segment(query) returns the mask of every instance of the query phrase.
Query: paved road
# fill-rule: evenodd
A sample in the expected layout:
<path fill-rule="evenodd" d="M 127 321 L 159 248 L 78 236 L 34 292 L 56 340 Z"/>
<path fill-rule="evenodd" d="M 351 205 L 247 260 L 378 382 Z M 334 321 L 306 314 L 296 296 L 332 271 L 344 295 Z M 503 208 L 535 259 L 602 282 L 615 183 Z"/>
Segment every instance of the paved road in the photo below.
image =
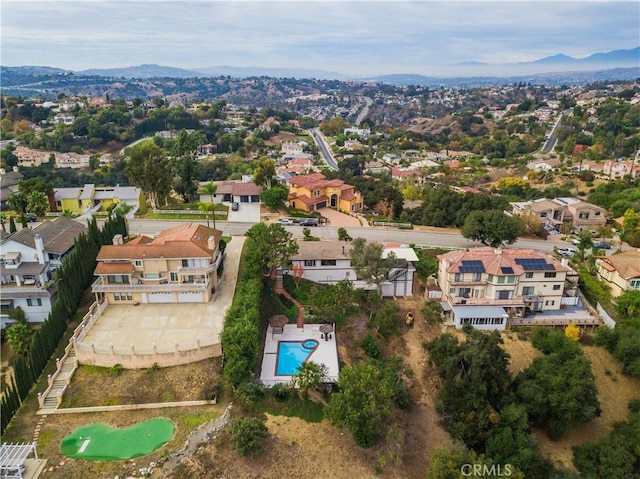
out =
<path fill-rule="evenodd" d="M 547 154 L 551 152 L 555 147 L 557 143 L 557 128 L 561 125 L 563 120 L 567 118 L 570 114 L 572 110 L 568 109 L 562 112 L 555 123 L 549 136 L 545 143 L 541 149 L 541 152 Z"/>
<path fill-rule="evenodd" d="M 459 233 L 443 232 L 430 232 L 414 230 L 400 230 L 389 228 L 372 227 L 368 228 L 356 227 L 347 227 L 347 231 L 352 238 L 363 237 L 370 241 L 391 241 L 412 244 L 455 247 L 463 248 L 480 246 L 480 244 L 463 238 Z M 184 222 L 183 220 L 158 220 L 134 219 L 129 221 L 130 234 L 155 234 Z M 223 231 L 225 235 L 241 236 L 254 224 L 238 222 L 233 223 L 217 221 L 217 227 Z M 518 241 L 510 247 L 531 248 L 551 253 L 555 244 L 550 241 L 523 239 Z M 313 235 L 325 239 L 338 239 L 337 227 L 329 226 L 320 226 L 311 229 Z M 303 237 L 301 226 L 288 226 L 287 228 L 297 238 Z M 207 224 L 204 220 L 201 224 Z"/>
<path fill-rule="evenodd" d="M 359 126 L 361 122 L 365 119 L 369 112 L 369 107 L 372 105 L 373 101 L 371 98 L 367 97 L 363 97 L 365 104 L 364 108 L 362 109 L 358 115 L 358 116 L 355 121 L 355 126 Z"/>
<path fill-rule="evenodd" d="M 321 155 L 329 168 L 334 170 L 338 170 L 338 166 L 336 162 L 331 153 L 329 146 L 325 140 L 322 135 L 318 130 L 314 128 L 309 130 L 312 137 L 319 148 L 321 153 Z"/>

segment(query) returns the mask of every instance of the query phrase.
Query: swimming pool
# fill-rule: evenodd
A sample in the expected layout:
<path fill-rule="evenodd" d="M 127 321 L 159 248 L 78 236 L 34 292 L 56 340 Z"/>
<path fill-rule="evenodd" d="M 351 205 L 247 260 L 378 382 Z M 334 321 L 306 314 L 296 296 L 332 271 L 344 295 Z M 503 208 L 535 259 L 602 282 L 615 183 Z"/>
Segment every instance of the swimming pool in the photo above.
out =
<path fill-rule="evenodd" d="M 276 375 L 294 375 L 298 373 L 298 367 L 307 360 L 311 356 L 318 346 L 319 342 L 313 339 L 307 339 L 303 341 L 279 341 L 276 365 Z"/>

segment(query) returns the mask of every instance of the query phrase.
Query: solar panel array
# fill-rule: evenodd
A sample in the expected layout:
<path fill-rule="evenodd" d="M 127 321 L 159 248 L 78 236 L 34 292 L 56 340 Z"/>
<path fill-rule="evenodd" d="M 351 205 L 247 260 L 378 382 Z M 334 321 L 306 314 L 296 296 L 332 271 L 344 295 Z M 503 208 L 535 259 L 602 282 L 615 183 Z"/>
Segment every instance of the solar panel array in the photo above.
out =
<path fill-rule="evenodd" d="M 524 259 L 516 259 L 515 262 L 521 266 L 525 271 L 554 271 L 555 269 L 554 265 L 547 263 L 545 259 L 526 258 Z"/>
<path fill-rule="evenodd" d="M 482 261 L 478 260 L 462 260 L 462 266 L 459 267 L 459 271 L 462 273 L 481 273 L 486 272 Z"/>
<path fill-rule="evenodd" d="M 512 267 L 501 267 L 501 270 L 503 274 L 514 274 L 514 271 Z"/>

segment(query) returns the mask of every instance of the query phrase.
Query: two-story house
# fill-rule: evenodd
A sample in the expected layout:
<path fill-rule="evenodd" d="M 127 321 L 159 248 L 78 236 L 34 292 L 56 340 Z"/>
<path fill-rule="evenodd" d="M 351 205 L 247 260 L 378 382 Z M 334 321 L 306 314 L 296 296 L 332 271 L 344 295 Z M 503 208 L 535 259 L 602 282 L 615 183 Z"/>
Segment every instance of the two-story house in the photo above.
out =
<path fill-rule="evenodd" d="M 568 267 L 566 259 L 561 263 L 551 256 L 531 249 L 498 249 L 482 247 L 472 249 L 449 252 L 438 256 L 439 264 L 438 281 L 453 317 L 456 328 L 460 329 L 465 324 L 471 324 L 478 329 L 497 330 L 504 330 L 509 317 L 523 317 L 534 311 L 560 310 L 568 279 L 570 284 L 577 280 L 576 273 Z"/>
<path fill-rule="evenodd" d="M 595 263 L 597 271 L 598 278 L 602 281 L 606 282 L 611 288 L 611 295 L 616 298 L 627 291 L 636 290 L 640 290 L 640 252 L 636 250 L 632 250 L 610 256 L 605 256 L 597 258 Z"/>
<path fill-rule="evenodd" d="M 375 285 L 369 284 L 358 278 L 351 264 L 350 255 L 351 243 L 342 241 L 332 241 L 304 242 L 300 241 L 298 253 L 292 257 L 289 267 L 283 270 L 284 274 L 295 275 L 320 284 L 335 284 L 344 280 L 351 281 L 356 289 L 375 289 Z M 396 267 L 389 272 L 388 279 L 380 286 L 383 297 L 412 296 L 415 270 L 414 262 L 419 260 L 412 248 L 405 245 L 393 244 L 387 244 L 383 251 L 384 258 L 393 252 L 397 259 Z"/>
<path fill-rule="evenodd" d="M 219 250 L 219 242 L 222 235 L 222 231 L 201 225 L 189 223 L 163 231 L 155 238 L 140 236 L 124 245 L 120 235 L 114 237 L 113 245 L 107 245 L 102 247 L 97 257 L 97 266 L 94 273 L 98 279 L 91 285 L 98 303 L 105 301 L 109 304 L 123 304 L 209 302 L 218 286 L 218 277 L 217 272 L 222 260 L 222 255 Z"/>
<path fill-rule="evenodd" d="M 307 175 L 303 175 L 294 177 L 289 180 L 289 203 L 291 207 L 301 210 L 310 212 L 327 207 L 337 208 L 339 210 L 349 212 L 358 212 L 362 211 L 363 205 L 363 201 L 361 193 L 355 190 L 354 186 L 347 184 L 342 180 L 337 179 L 329 180 L 321 173 L 314 173 Z"/>
<path fill-rule="evenodd" d="M 8 321 L 7 311 L 19 307 L 24 311 L 29 322 L 38 323 L 45 321 L 55 300 L 57 289 L 54 279 L 53 272 L 72 251 L 77 237 L 86 231 L 86 227 L 75 221 L 62 216 L 52 221 L 46 221 L 33 229 L 25 228 L 11 235 L 4 236 L 0 244 L 0 281 L 2 285 L 0 320 L 4 329 Z"/>
<path fill-rule="evenodd" d="M 67 210 L 77 214 L 84 214 L 88 212 L 106 211 L 115 204 L 124 203 L 132 207 L 132 213 L 134 213 L 144 206 L 146 200 L 143 192 L 140 188 L 132 186 L 118 186 L 97 187 L 93 184 L 86 184 L 82 187 L 58 188 L 54 189 L 55 207 L 51 210 L 61 212 Z"/>
<path fill-rule="evenodd" d="M 598 206 L 573 198 L 566 197 L 550 199 L 544 198 L 522 202 L 514 202 L 510 203 L 512 209 L 511 214 L 516 215 L 533 215 L 546 229 L 551 230 L 560 231 L 563 224 L 569 225 L 571 229 L 578 232 L 595 229 L 605 224 L 606 220 L 606 210 Z"/>

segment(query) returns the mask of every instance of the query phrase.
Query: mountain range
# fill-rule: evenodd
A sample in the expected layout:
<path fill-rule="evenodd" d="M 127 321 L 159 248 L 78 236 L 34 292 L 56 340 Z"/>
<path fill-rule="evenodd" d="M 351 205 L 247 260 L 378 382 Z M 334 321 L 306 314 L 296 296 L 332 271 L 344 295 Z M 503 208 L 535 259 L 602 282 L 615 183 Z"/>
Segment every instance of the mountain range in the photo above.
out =
<path fill-rule="evenodd" d="M 421 78 L 446 78 L 442 75 L 419 75 L 411 73 L 399 73 L 395 75 L 377 75 L 365 77 L 354 77 L 336 72 L 317 69 L 215 66 L 192 69 L 186 69 L 150 64 L 145 65 L 103 69 L 91 69 L 73 72 L 49 67 L 21 67 L 31 69 L 30 73 L 73 73 L 80 75 L 131 78 L 159 78 L 163 77 L 178 78 L 228 76 L 238 78 L 265 76 L 279 78 L 305 78 L 370 81 L 384 81 L 399 76 Z M 447 72 L 446 77 L 505 77 L 546 74 L 560 72 L 580 72 L 601 70 L 615 68 L 640 68 L 640 47 L 626 50 L 616 50 L 604 53 L 596 53 L 584 58 L 576 58 L 562 54 L 557 54 L 528 62 L 491 64 L 472 61 L 449 65 L 434 66 L 434 69 Z"/>

